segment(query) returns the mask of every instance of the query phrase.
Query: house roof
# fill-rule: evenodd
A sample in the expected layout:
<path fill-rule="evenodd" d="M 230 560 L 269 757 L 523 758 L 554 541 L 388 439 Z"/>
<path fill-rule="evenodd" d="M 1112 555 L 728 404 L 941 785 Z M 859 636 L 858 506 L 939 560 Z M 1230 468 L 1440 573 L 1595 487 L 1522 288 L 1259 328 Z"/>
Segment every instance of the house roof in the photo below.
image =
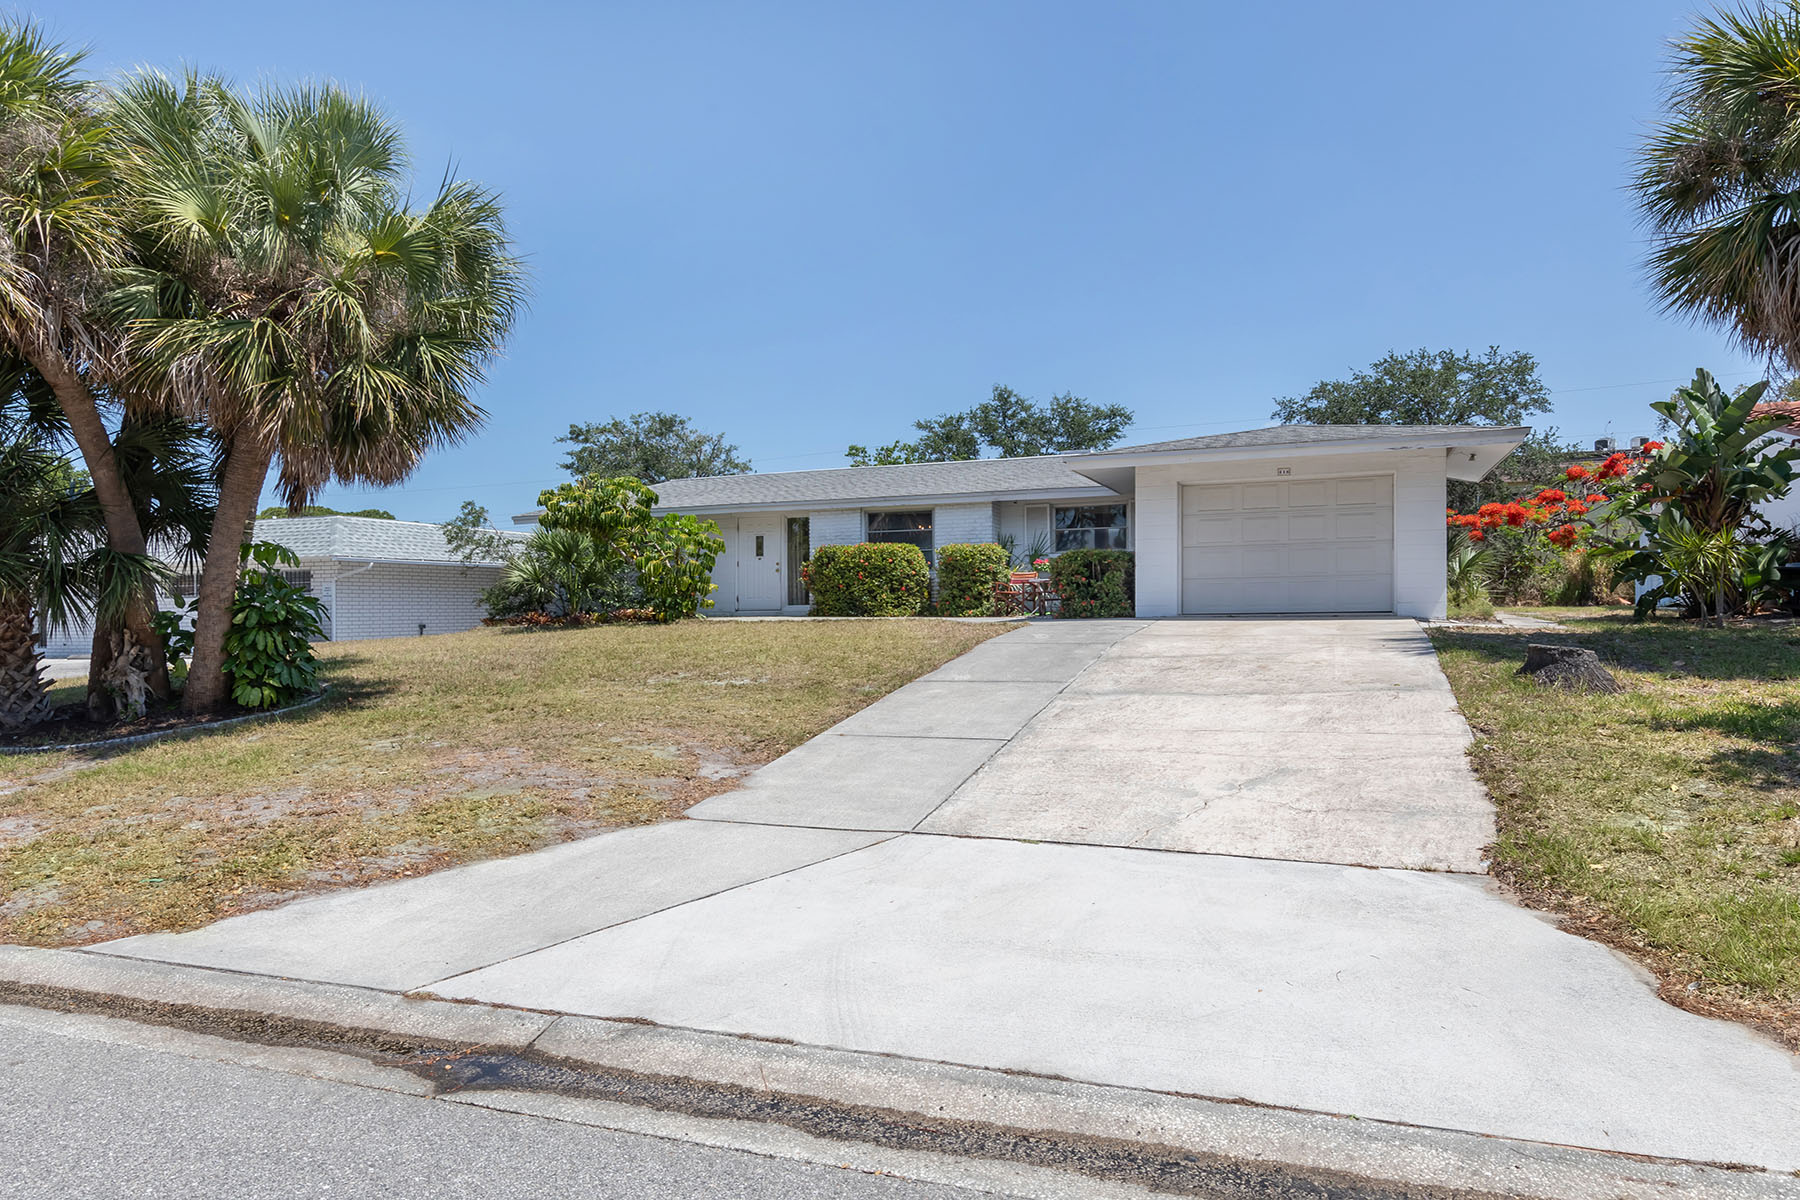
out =
<path fill-rule="evenodd" d="M 1789 432 L 1800 432 L 1800 401 L 1783 400 L 1762 403 L 1755 406 L 1751 412 L 1752 419 L 1764 419 L 1778 417 L 1786 419 L 1789 423 Z"/>
<path fill-rule="evenodd" d="M 462 564 L 462 559 L 449 548 L 439 524 L 337 515 L 329 516 L 261 519 L 255 522 L 253 540 L 280 543 L 301 558 L 322 558 L 342 561 L 423 564 Z M 517 531 L 497 531 L 510 540 L 522 540 L 526 535 Z M 481 563 L 472 565 L 501 565 L 497 563 Z"/>
<path fill-rule="evenodd" d="M 1289 447 L 1345 443 L 1391 443 L 1397 441 L 1414 441 L 1433 448 L 1461 443 L 1475 436 L 1484 441 L 1496 435 L 1516 435 L 1521 439 L 1531 431 L 1527 428 L 1460 425 L 1332 425 L 1288 424 L 1230 433 L 1208 435 L 1118 447 L 1088 453 L 1084 458 L 1191 451 Z"/>
<path fill-rule="evenodd" d="M 657 511 L 696 513 L 768 509 L 851 507 L 1006 497 L 1105 498 L 1116 494 L 1071 469 L 1071 455 L 1056 455 L 1025 458 L 964 460 L 897 465 L 835 468 L 669 480 L 653 485 L 658 495 Z M 516 521 L 533 521 L 539 514 L 535 512 L 514 517 Z"/>
<path fill-rule="evenodd" d="M 670 480 L 654 485 L 658 496 L 657 510 L 699 513 L 773 509 L 859 507 L 998 498 L 1015 499 L 1108 498 L 1129 492 L 1134 484 L 1129 466 L 1141 455 L 1146 462 L 1187 455 L 1229 457 L 1236 451 L 1247 457 L 1281 452 L 1321 452 L 1333 449 L 1445 449 L 1480 447 L 1451 474 L 1462 479 L 1470 470 L 1484 473 L 1530 433 L 1530 429 L 1485 426 L 1288 425 L 1120 447 L 1103 451 L 1020 458 L 982 459 L 865 467 L 849 467 Z M 516 523 L 535 522 L 541 510 L 514 516 Z"/>

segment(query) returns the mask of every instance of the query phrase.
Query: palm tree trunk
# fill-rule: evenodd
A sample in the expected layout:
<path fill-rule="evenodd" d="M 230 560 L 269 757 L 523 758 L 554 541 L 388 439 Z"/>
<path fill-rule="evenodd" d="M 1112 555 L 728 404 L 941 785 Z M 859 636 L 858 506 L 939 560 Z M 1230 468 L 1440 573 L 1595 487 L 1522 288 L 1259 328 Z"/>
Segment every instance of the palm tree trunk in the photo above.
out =
<path fill-rule="evenodd" d="M 132 499 L 123 481 L 111 443 L 91 389 L 60 354 L 27 351 L 27 359 L 51 387 L 83 457 L 101 508 L 109 546 L 118 553 L 147 554 L 147 545 Z M 152 598 L 146 596 L 130 608 L 124 625 L 150 655 L 149 690 L 158 700 L 168 700 L 171 690 L 162 644 L 151 623 Z M 88 709 L 97 720 L 110 716 L 112 704 L 101 680 L 102 658 L 97 652 L 91 660 L 88 684 Z"/>
<path fill-rule="evenodd" d="M 232 618 L 232 605 L 239 574 L 242 547 L 247 540 L 272 457 L 271 451 L 246 439 L 234 439 L 227 446 L 216 511 L 197 593 L 195 639 L 184 694 L 184 710 L 195 715 L 213 713 L 231 702 L 224 669 L 224 640 Z"/>
<path fill-rule="evenodd" d="M 0 601 L 0 729 L 20 729 L 39 723 L 51 713 L 47 690 L 41 677 L 41 663 L 34 640 L 35 633 L 31 605 L 17 601 Z"/>

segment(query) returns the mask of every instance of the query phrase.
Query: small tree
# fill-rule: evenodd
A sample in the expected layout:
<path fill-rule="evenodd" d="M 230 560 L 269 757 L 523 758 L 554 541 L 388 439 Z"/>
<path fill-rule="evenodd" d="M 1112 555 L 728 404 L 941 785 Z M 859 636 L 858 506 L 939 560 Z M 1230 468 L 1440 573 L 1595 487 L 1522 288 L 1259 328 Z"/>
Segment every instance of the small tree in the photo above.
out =
<path fill-rule="evenodd" d="M 556 440 L 573 446 L 561 464 L 572 476 L 633 477 L 652 485 L 670 479 L 739 474 L 752 470 L 749 461 L 739 457 L 738 446 L 727 443 L 723 435 L 706 433 L 693 427 L 688 418 L 665 412 L 641 412 L 601 423 L 571 424 L 568 435 Z"/>
<path fill-rule="evenodd" d="M 920 436 L 911 442 L 897 441 L 870 451 L 866 446 L 852 444 L 846 451 L 854 466 L 961 460 L 979 458 L 985 446 L 1001 457 L 1021 457 L 1103 449 L 1118 441 L 1135 416 L 1123 405 L 1094 403 L 1069 393 L 1054 396 L 1048 405 L 1039 405 L 1005 385 L 994 384 L 989 399 L 967 410 L 913 422 Z"/>
<path fill-rule="evenodd" d="M 1673 425 L 1668 443 L 1655 443 L 1635 479 L 1638 485 L 1622 494 L 1600 517 L 1622 523 L 1626 534 L 1610 540 L 1607 549 L 1622 578 L 1651 584 L 1639 596 L 1637 610 L 1640 618 L 1665 600 L 1681 598 L 1695 611 L 1721 610 L 1741 599 L 1761 583 L 1768 566 L 1748 577 L 1746 564 L 1770 562 L 1778 571 L 1780 555 L 1757 554 L 1736 549 L 1765 530 L 1757 507 L 1785 495 L 1793 484 L 1800 448 L 1770 436 L 1790 423 L 1786 417 L 1755 419 L 1752 412 L 1767 389 L 1766 382 L 1755 383 L 1733 396 L 1725 392 L 1710 373 L 1700 369 L 1691 384 L 1650 407 Z M 1695 585 L 1720 560 L 1731 566 L 1735 577 L 1702 588 Z M 1683 563 L 1697 564 L 1694 571 L 1673 569 Z"/>
<path fill-rule="evenodd" d="M 702 608 L 711 606 L 712 568 L 725 546 L 715 523 L 680 514 L 655 515 L 656 493 L 640 480 L 630 477 L 602 478 L 591 476 L 540 494 L 539 501 L 545 508 L 539 524 L 545 529 L 577 531 L 591 539 L 596 556 L 610 569 L 634 571 L 648 603 L 660 621 L 670 621 L 696 615 Z"/>

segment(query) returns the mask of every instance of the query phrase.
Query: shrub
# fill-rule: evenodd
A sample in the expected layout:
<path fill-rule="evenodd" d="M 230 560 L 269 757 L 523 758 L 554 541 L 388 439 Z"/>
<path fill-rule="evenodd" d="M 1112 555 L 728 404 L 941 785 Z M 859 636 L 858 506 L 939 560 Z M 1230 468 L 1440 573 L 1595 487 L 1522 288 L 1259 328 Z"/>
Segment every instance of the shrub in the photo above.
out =
<path fill-rule="evenodd" d="M 921 549 L 906 543 L 864 543 L 849 545 L 828 545 L 815 548 L 803 572 L 814 599 L 813 614 L 824 616 L 906 616 L 919 614 L 929 601 L 929 574 Z"/>
<path fill-rule="evenodd" d="M 1011 559 L 1007 549 L 996 543 L 949 544 L 938 549 L 937 557 L 938 613 L 944 616 L 988 616 L 995 612 L 995 586 L 1007 580 Z"/>
<path fill-rule="evenodd" d="M 298 567 L 298 558 L 283 546 L 258 542 L 245 547 L 246 568 L 234 598 L 231 626 L 224 639 L 224 672 L 234 701 L 247 708 L 272 708 L 296 701 L 316 691 L 317 661 L 311 643 L 322 636 L 323 604 L 304 589 L 282 577 L 280 566 Z"/>
<path fill-rule="evenodd" d="M 1052 559 L 1050 568 L 1052 588 L 1061 598 L 1058 615 L 1067 618 L 1131 617 L 1135 615 L 1134 555 L 1131 551 L 1080 549 L 1065 552 Z"/>
<path fill-rule="evenodd" d="M 539 501 L 545 508 L 539 524 L 546 530 L 575 530 L 590 539 L 597 568 L 615 578 L 632 577 L 646 604 L 665 622 L 697 615 L 701 608 L 712 606 L 711 594 L 716 588 L 710 573 L 726 546 L 715 523 L 682 514 L 654 515 L 657 494 L 640 480 L 626 475 L 608 478 L 588 474 L 579 481 L 540 493 Z"/>

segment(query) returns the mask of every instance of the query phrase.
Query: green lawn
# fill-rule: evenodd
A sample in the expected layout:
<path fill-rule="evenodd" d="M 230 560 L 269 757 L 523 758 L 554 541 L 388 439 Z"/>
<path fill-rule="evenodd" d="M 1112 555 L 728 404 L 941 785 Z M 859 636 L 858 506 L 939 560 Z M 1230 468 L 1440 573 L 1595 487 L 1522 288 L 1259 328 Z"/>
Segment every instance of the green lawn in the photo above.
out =
<path fill-rule="evenodd" d="M 324 645 L 320 649 L 330 697 L 312 710 L 205 735 L 158 742 L 105 756 L 69 753 L 0 757 L 0 941 L 67 945 L 151 930 L 186 928 L 303 893 L 526 850 L 611 827 L 666 819 L 899 686 L 1011 626 L 922 620 L 818 623 L 709 621 L 545 631 L 482 629 L 465 634 Z"/>
<path fill-rule="evenodd" d="M 1460 704 L 1477 736 L 1471 759 L 1499 806 L 1496 870 L 1534 901 L 1570 914 L 1573 925 L 1637 953 L 1661 973 L 1666 995 L 1690 1007 L 1758 1021 L 1800 1046 L 1800 647 L 1800 624 L 1761 622 L 1720 631 L 1665 617 L 1637 625 L 1616 609 L 1531 609 L 1570 625 L 1570 634 L 1439 631 L 1432 635 Z M 1621 696 L 1590 696 L 1543 690 L 1516 675 L 1528 640 L 1579 644 L 1595 650 L 1627 689 Z"/>

